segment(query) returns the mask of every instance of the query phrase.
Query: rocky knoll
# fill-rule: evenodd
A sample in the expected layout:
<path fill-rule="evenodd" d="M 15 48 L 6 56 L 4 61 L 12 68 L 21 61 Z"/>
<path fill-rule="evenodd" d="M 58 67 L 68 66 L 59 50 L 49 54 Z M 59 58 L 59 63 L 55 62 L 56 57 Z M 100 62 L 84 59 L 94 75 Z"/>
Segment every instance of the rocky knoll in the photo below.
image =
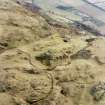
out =
<path fill-rule="evenodd" d="M 34 12 L 34 13 L 26 9 L 20 5 L 14 0 L 1 0 L 0 3 L 0 105 L 105 105 L 105 46 L 105 39 L 102 37 L 93 36 L 93 35 L 89 33 L 85 33 L 70 26 L 64 27 L 56 22 L 49 21 L 45 18 L 44 18 L 38 13 Z"/>

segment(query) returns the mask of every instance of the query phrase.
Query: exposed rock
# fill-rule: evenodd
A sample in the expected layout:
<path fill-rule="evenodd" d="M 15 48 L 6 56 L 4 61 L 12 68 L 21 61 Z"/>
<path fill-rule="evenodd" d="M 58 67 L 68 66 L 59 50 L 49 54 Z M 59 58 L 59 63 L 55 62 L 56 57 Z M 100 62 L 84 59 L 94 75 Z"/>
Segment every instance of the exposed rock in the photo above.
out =
<path fill-rule="evenodd" d="M 91 91 L 91 95 L 92 95 L 94 100 L 97 101 L 101 101 L 105 96 L 105 83 L 104 82 L 100 82 L 96 85 L 95 85 L 92 87 L 90 93 Z"/>
<path fill-rule="evenodd" d="M 90 38 L 85 40 L 89 43 L 90 43 L 94 41 L 96 39 L 94 38 Z"/>
<path fill-rule="evenodd" d="M 77 53 L 71 56 L 71 59 L 87 59 L 91 58 L 91 54 L 92 55 L 90 50 L 83 50 L 85 49 L 78 51 Z"/>

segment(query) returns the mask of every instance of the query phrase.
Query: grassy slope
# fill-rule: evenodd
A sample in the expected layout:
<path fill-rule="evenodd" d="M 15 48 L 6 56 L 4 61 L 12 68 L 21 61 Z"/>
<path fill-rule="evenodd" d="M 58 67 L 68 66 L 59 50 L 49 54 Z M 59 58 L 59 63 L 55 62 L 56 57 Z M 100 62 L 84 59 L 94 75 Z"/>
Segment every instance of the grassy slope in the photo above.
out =
<path fill-rule="evenodd" d="M 35 105 L 33 104 L 40 105 L 82 105 L 80 104 L 87 105 L 100 105 L 104 105 L 104 95 L 101 99 L 100 96 L 104 90 L 99 89 L 98 92 L 94 90 L 94 94 L 90 94 L 90 90 L 99 82 L 104 82 L 105 77 L 105 73 L 104 69 L 105 65 L 105 39 L 97 37 L 91 36 L 88 34 L 83 34 L 78 30 L 71 27 L 67 28 L 59 26 L 49 25 L 46 20 L 37 13 L 33 13 L 25 9 L 12 1 L 5 0 L 0 1 L 1 6 L 0 11 L 0 105 Z M 41 57 L 44 59 L 39 60 L 34 58 Z M 51 75 L 53 78 L 54 82 L 52 83 Z M 92 99 L 97 97 L 98 101 Z M 50 61 L 50 66 L 45 63 L 49 63 Z M 51 59 L 48 59 L 49 55 Z M 44 53 L 44 58 L 42 56 Z M 100 85 L 104 87 L 104 85 Z M 53 89 L 52 87 L 53 84 Z"/>

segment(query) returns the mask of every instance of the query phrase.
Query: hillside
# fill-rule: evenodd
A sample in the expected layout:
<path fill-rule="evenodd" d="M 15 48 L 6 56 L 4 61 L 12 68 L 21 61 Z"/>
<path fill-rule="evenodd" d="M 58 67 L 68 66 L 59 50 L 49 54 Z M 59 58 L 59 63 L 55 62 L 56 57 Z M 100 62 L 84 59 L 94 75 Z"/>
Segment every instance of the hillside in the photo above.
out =
<path fill-rule="evenodd" d="M 0 105 L 105 105 L 105 38 L 93 35 L 88 32 L 83 31 L 76 28 L 71 25 L 63 24 L 59 22 L 53 20 L 46 17 L 46 18 L 41 15 L 37 12 L 33 12 L 20 5 L 14 0 L 1 0 L 0 3 Z"/>

